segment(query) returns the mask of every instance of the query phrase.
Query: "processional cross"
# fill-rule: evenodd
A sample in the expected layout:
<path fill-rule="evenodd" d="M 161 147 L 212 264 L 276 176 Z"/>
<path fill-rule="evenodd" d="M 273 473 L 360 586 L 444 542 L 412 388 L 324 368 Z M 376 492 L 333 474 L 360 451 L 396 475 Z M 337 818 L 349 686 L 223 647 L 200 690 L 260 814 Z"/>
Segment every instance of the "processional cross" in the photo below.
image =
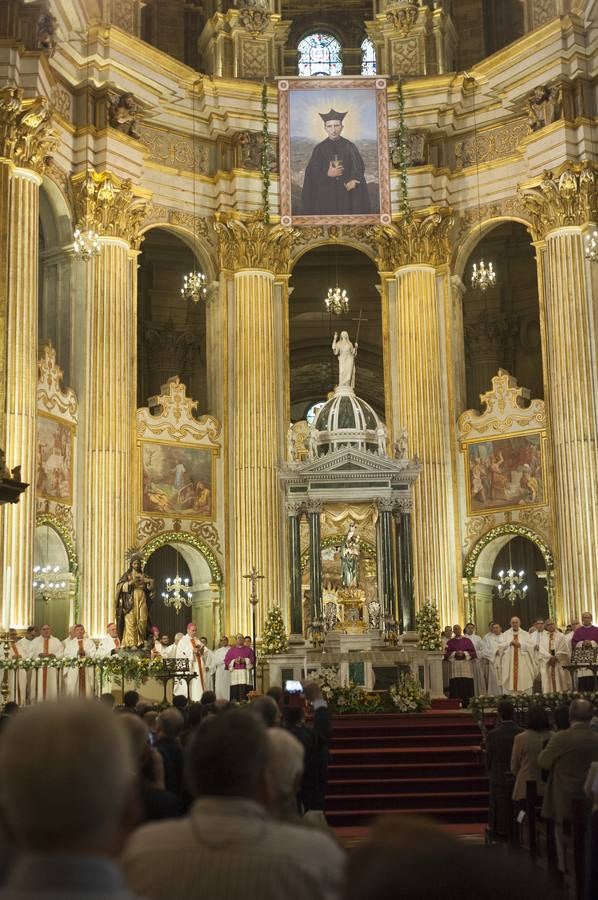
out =
<path fill-rule="evenodd" d="M 249 599 L 252 611 L 252 638 L 254 658 L 253 677 L 253 684 L 254 692 L 257 688 L 257 658 L 256 635 L 256 610 L 258 602 L 257 589 L 257 582 L 266 578 L 259 573 L 255 565 L 253 565 L 248 574 L 243 575 L 243 578 L 248 580 L 251 586 Z"/>

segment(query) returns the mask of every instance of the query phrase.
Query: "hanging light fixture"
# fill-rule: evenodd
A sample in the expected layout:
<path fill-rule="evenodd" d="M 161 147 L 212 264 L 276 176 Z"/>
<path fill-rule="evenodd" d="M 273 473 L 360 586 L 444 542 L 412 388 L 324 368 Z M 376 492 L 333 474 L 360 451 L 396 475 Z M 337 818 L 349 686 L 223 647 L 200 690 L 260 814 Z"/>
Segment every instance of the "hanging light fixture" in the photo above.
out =
<path fill-rule="evenodd" d="M 349 311 L 349 297 L 346 289 L 340 289 L 338 282 L 338 255 L 335 247 L 335 288 L 330 287 L 324 301 L 326 309 L 330 314 L 340 315 Z"/>
<path fill-rule="evenodd" d="M 478 263 L 474 263 L 471 276 L 471 287 L 475 290 L 479 290 L 483 293 L 487 292 L 488 287 L 493 287 L 496 283 L 496 274 L 492 262 L 488 262 L 488 267 L 483 259 Z M 474 129 L 474 149 L 476 170 L 477 204 L 479 235 L 480 241 L 482 236 L 480 191 L 479 168 L 477 133 L 477 128 L 476 101 L 475 92 L 477 85 L 475 78 L 467 73 L 464 73 L 464 79 L 473 85 L 473 107 Z"/>
<path fill-rule="evenodd" d="M 509 566 L 507 570 L 501 570 L 497 573 L 500 581 L 497 587 L 497 592 L 499 597 L 508 599 L 513 606 L 516 601 L 524 598 L 528 591 L 528 586 L 525 582 L 525 574 L 524 570 L 517 571 L 513 569 L 511 558 L 511 544 L 509 541 Z"/>
<path fill-rule="evenodd" d="M 32 585 L 35 595 L 46 602 L 50 600 L 51 596 L 55 596 L 67 588 L 66 574 L 62 572 L 59 565 L 53 566 L 47 563 L 43 566 L 38 564 L 33 567 L 33 580 Z M 47 561 L 49 557 L 49 527 L 46 525 L 46 539 L 45 560 Z"/>
<path fill-rule="evenodd" d="M 207 280 L 205 274 L 198 270 L 196 266 L 184 276 L 183 285 L 180 292 L 184 299 L 196 303 L 207 298 Z M 196 200 L 196 161 L 197 157 L 196 148 L 195 118 L 195 89 L 196 81 L 192 87 L 193 92 L 192 97 L 192 155 L 193 177 L 193 229 L 197 243 L 198 237 L 197 231 L 196 214 L 197 205 Z"/>
<path fill-rule="evenodd" d="M 98 233 L 91 225 L 89 221 L 82 221 L 77 224 L 73 234 L 73 255 L 86 263 L 99 254 L 101 250 L 100 237 Z M 89 84 L 90 80 L 89 45 L 89 31 L 87 31 L 86 46 L 86 61 L 85 116 L 86 133 L 85 142 L 85 163 L 88 167 L 88 158 L 90 123 L 89 109 L 90 103 L 90 89 Z"/>
<path fill-rule="evenodd" d="M 192 590 L 192 585 L 187 577 L 183 578 L 179 575 L 178 562 L 178 550 L 176 553 L 176 574 L 174 578 L 168 577 L 165 579 L 166 589 L 161 595 L 165 606 L 175 607 L 174 608 L 178 614 L 183 606 L 191 606 L 193 597 Z"/>
<path fill-rule="evenodd" d="M 598 230 L 595 229 L 592 233 L 586 236 L 585 257 L 592 263 L 598 262 Z"/>

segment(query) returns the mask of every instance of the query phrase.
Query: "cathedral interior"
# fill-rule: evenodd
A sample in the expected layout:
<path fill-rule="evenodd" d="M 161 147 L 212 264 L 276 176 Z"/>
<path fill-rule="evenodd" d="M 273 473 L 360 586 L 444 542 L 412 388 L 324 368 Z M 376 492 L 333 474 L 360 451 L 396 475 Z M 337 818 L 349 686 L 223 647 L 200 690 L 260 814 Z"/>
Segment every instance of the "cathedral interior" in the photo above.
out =
<path fill-rule="evenodd" d="M 592 0 L 83 0 L 4 0 L 0 5 L 0 449 L 0 589 L 4 629 L 48 622 L 60 637 L 78 620 L 95 639 L 113 619 L 117 581 L 136 552 L 161 593 L 167 577 L 190 579 L 190 603 L 179 608 L 156 601 L 153 619 L 172 635 L 192 619 L 209 639 L 252 630 L 249 573 L 258 570 L 257 637 L 269 608 L 280 605 L 288 633 L 303 638 L 343 585 L 339 549 L 352 526 L 360 533 L 362 561 L 359 587 L 369 611 L 412 632 L 414 613 L 429 599 L 438 605 L 441 624 L 474 621 L 481 634 L 493 618 L 552 616 L 564 627 L 586 609 L 598 615 L 598 142 L 598 1 Z M 298 215 L 297 159 L 301 133 L 291 102 L 307 89 L 322 141 L 331 89 L 373 96 L 377 119 L 366 149 L 367 119 L 330 107 L 379 179 L 369 187 L 381 211 Z M 499 590 L 505 569 L 525 573 L 527 591 L 505 598 Z M 355 352 L 348 376 L 333 343 L 345 331 Z M 335 288 L 346 291 L 349 303 L 326 303 Z"/>

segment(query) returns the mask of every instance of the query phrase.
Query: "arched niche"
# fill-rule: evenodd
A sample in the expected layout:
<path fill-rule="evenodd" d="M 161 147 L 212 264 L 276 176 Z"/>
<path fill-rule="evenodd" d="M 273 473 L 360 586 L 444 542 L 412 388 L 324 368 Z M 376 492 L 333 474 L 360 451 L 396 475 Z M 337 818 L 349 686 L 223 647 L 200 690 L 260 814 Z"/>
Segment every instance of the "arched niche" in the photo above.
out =
<path fill-rule="evenodd" d="M 53 582 L 64 583 L 64 587 L 57 590 L 34 590 L 34 624 L 39 627 L 44 624 L 49 624 L 54 635 L 62 639 L 66 636 L 69 624 L 73 624 L 78 612 L 76 603 L 77 587 L 77 564 L 70 535 L 51 517 L 37 517 L 34 538 L 34 572 L 50 567 L 50 577 Z"/>
<path fill-rule="evenodd" d="M 173 376 L 179 376 L 188 388 L 188 393 L 199 401 L 199 413 L 205 410 L 207 402 L 206 389 L 206 313 L 204 301 L 194 302 L 181 296 L 184 276 L 195 270 L 203 271 L 209 284 L 213 279 L 213 266 L 207 254 L 201 252 L 187 231 L 170 227 L 153 227 L 145 232 L 140 254 L 137 284 L 138 298 L 137 336 L 138 340 L 137 385 L 137 406 L 145 406 L 149 397 L 159 394 L 162 386 Z"/>
<path fill-rule="evenodd" d="M 359 334 L 355 389 L 357 394 L 373 406 L 384 419 L 384 372 L 381 299 L 378 289 L 378 273 L 375 263 L 362 251 L 349 245 L 334 242 L 311 247 L 294 261 L 290 282 L 289 315 L 289 384 L 291 421 L 301 421 L 314 403 L 325 399 L 338 382 L 338 365 L 331 348 L 334 332 L 348 331 L 352 342 L 356 339 L 360 312 L 362 316 Z M 350 304 L 348 312 L 335 316 L 326 311 L 324 300 L 330 287 L 335 288 L 338 279 L 338 286 L 347 290 Z"/>
<path fill-rule="evenodd" d="M 480 632 L 485 631 L 489 621 L 497 619 L 503 627 L 508 627 L 508 621 L 512 615 L 519 615 L 525 628 L 531 624 L 531 620 L 537 616 L 555 617 L 554 574 L 554 558 L 551 550 L 543 538 L 531 529 L 514 523 L 508 523 L 490 530 L 475 544 L 465 560 L 464 571 L 469 602 L 468 617 L 473 616 Z M 511 607 L 510 601 L 496 599 L 494 589 L 498 582 L 498 572 L 509 568 L 509 558 L 515 571 L 524 570 L 529 590 L 529 597 Z"/>
<path fill-rule="evenodd" d="M 153 624 L 157 625 L 162 633 L 167 633 L 172 640 L 176 632 L 185 632 L 187 624 L 192 621 L 197 625 L 198 633 L 207 637 L 210 647 L 220 637 L 224 624 L 221 603 L 222 572 L 214 554 L 208 547 L 192 535 L 180 532 L 168 532 L 157 536 L 145 545 L 141 553 L 146 573 L 154 578 L 156 598 L 150 616 Z M 191 579 L 192 607 L 183 606 L 179 613 L 164 604 L 162 597 L 167 577 L 175 578 L 178 566 L 178 575 Z"/>
<path fill-rule="evenodd" d="M 519 382 L 529 388 L 532 397 L 542 399 L 544 395 L 541 323 L 537 267 L 531 236 L 525 223 L 515 219 L 502 219 L 484 223 L 481 229 L 472 230 L 461 248 L 456 260 L 456 267 L 464 286 L 462 305 L 463 320 L 465 381 L 466 386 L 465 409 L 479 409 L 479 396 L 486 391 L 493 375 L 502 367 L 511 372 Z M 471 284 L 472 265 L 481 261 L 492 262 L 496 272 L 496 284 L 483 291 L 474 289 Z"/>

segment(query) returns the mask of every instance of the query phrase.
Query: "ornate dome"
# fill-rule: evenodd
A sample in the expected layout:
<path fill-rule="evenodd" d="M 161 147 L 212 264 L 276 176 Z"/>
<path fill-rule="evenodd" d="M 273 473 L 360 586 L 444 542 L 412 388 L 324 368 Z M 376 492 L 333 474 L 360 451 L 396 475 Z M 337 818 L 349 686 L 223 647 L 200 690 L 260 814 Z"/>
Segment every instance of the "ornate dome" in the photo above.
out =
<path fill-rule="evenodd" d="M 381 441 L 386 442 L 386 427 L 372 407 L 365 401 L 357 396 L 352 388 L 344 386 L 335 388 L 334 395 L 319 411 L 313 426 L 313 434 L 317 441 L 318 456 L 345 447 L 352 447 L 378 453 Z"/>

